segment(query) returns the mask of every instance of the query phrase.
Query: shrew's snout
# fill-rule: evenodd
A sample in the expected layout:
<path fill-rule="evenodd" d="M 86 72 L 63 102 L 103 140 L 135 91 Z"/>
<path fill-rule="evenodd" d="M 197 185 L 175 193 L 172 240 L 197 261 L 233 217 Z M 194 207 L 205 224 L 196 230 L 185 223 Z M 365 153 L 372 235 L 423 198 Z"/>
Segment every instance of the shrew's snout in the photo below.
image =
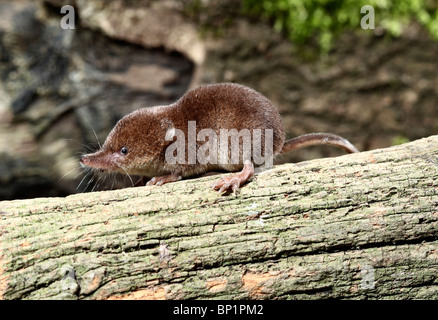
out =
<path fill-rule="evenodd" d="M 86 166 L 89 161 L 89 157 L 88 159 L 87 155 L 81 155 L 79 159 L 79 161 L 81 165 L 82 166 Z"/>
<path fill-rule="evenodd" d="M 99 151 L 91 154 L 86 154 L 79 156 L 79 160 L 81 167 L 86 168 L 91 168 L 96 170 L 113 171 L 118 169 L 117 158 L 111 153 Z"/>
<path fill-rule="evenodd" d="M 96 167 L 96 162 L 93 158 L 86 154 L 80 156 L 79 160 L 81 167 L 86 168 L 86 167 L 91 168 L 97 168 L 98 170 L 98 167 Z"/>

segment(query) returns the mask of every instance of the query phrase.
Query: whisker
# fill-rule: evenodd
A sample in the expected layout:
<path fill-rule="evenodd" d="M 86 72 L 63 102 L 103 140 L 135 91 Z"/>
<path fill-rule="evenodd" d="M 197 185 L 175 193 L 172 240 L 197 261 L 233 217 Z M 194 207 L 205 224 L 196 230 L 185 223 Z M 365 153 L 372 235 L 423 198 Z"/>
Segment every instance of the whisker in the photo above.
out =
<path fill-rule="evenodd" d="M 77 190 L 79 190 L 80 187 L 83 182 L 88 175 L 89 175 L 87 171 L 84 177 L 83 177 L 76 189 Z"/>
<path fill-rule="evenodd" d="M 134 187 L 134 183 L 131 177 L 127 171 L 123 166 L 120 166 L 121 169 L 126 173 L 130 180 L 133 187 Z"/>
<path fill-rule="evenodd" d="M 53 166 L 53 170 L 54 169 L 66 163 L 67 161 L 76 160 L 76 157 L 70 156 L 72 157 L 69 157 L 58 162 Z"/>
<path fill-rule="evenodd" d="M 58 181 L 59 182 L 60 181 L 66 176 L 78 168 L 76 167 L 70 170 L 61 177 Z"/>
<path fill-rule="evenodd" d="M 87 170 L 83 169 L 85 170 L 79 172 L 73 179 L 75 179 L 79 176 L 84 173 L 87 174 L 88 173 Z"/>
<path fill-rule="evenodd" d="M 112 174 L 113 178 L 112 176 L 112 180 L 111 191 L 114 187 L 114 186 L 116 178 L 115 174 Z"/>
<path fill-rule="evenodd" d="M 91 191 L 92 192 L 97 188 L 100 182 L 103 177 L 103 175 L 100 175 Z"/>
<path fill-rule="evenodd" d="M 88 182 L 85 188 L 86 191 L 90 185 L 90 184 L 96 179 L 92 176 L 90 180 Z"/>
<path fill-rule="evenodd" d="M 65 140 L 69 142 L 73 142 L 78 145 L 82 147 L 83 148 L 87 149 L 92 152 L 94 150 L 91 147 L 91 146 L 84 144 L 76 140 L 72 139 L 62 139 Z"/>
<path fill-rule="evenodd" d="M 92 126 L 87 117 L 83 117 L 88 124 L 92 131 L 95 137 L 100 149 L 102 148 L 101 144 L 97 135 L 95 131 Z"/>

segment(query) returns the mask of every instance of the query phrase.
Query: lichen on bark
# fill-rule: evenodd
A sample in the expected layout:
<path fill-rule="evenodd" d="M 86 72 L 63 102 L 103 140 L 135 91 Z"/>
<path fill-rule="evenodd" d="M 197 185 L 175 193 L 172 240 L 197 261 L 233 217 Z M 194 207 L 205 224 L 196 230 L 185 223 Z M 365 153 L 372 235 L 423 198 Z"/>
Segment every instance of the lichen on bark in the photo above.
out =
<path fill-rule="evenodd" d="M 0 294 L 3 299 L 308 299 L 334 298 L 355 299 L 433 299 L 437 299 L 438 273 L 438 135 L 403 145 L 345 156 L 277 166 L 260 174 L 235 195 L 219 196 L 210 187 L 217 176 L 186 180 L 158 187 L 142 187 L 74 195 L 63 198 L 47 198 L 0 202 Z"/>

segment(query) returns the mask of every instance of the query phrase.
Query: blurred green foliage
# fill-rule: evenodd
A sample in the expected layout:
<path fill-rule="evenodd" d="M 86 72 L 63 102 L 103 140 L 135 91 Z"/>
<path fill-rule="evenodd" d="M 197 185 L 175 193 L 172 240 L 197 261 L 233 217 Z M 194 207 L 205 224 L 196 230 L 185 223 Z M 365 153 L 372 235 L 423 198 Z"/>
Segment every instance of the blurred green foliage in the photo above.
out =
<path fill-rule="evenodd" d="M 245 12 L 256 16 L 262 16 L 272 21 L 276 30 L 285 32 L 294 43 L 303 43 L 315 36 L 322 52 L 327 52 L 331 47 L 334 38 L 342 31 L 347 29 L 354 30 L 361 30 L 361 20 L 367 13 L 361 13 L 362 6 L 371 5 L 374 9 L 376 28 L 380 27 L 386 30 L 391 36 L 397 36 L 401 34 L 403 28 L 413 19 L 418 20 L 430 33 L 438 41 L 438 0 L 432 0 L 306 0 L 243 0 L 243 7 Z"/>
<path fill-rule="evenodd" d="M 410 140 L 406 137 L 398 135 L 399 136 L 394 137 L 392 140 L 392 145 L 399 145 L 409 142 Z"/>

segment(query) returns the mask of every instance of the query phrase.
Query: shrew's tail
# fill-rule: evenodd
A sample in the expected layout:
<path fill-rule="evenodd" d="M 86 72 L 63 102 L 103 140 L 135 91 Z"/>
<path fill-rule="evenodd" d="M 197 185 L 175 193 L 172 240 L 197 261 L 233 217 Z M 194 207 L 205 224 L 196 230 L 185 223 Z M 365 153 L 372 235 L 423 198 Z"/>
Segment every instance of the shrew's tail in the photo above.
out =
<path fill-rule="evenodd" d="M 329 133 L 311 133 L 303 135 L 297 137 L 286 141 L 283 146 L 281 153 L 285 153 L 294 150 L 309 146 L 318 145 L 331 145 L 340 148 L 344 150 L 348 153 L 355 153 L 359 152 L 358 149 L 347 140 L 339 136 Z"/>

